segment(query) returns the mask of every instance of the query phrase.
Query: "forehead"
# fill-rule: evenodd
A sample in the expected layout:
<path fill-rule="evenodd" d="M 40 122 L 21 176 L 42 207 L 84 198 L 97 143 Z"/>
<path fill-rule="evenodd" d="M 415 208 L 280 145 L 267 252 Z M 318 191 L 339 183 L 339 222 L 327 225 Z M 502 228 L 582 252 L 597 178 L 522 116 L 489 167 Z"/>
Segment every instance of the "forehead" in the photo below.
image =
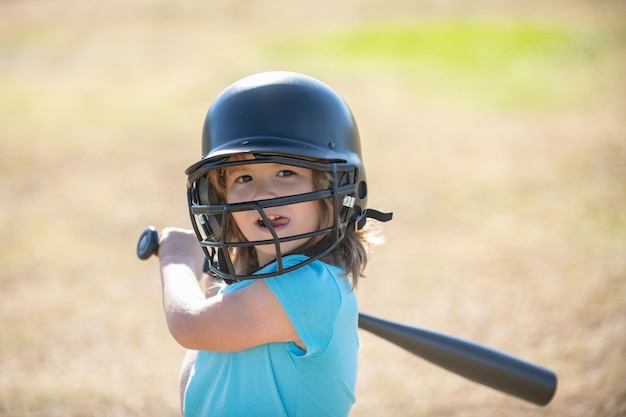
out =
<path fill-rule="evenodd" d="M 238 161 L 251 160 L 255 160 L 256 158 L 254 154 L 248 153 L 244 153 L 242 154 L 238 154 L 230 156 L 227 161 L 230 162 Z"/>
<path fill-rule="evenodd" d="M 304 171 L 313 171 L 310 169 L 293 165 L 286 164 L 274 162 L 262 162 L 258 163 L 244 164 L 227 167 L 225 169 L 226 175 L 231 175 L 243 172 L 247 172 L 250 173 L 254 172 L 273 171 L 279 169 L 285 169 L 285 168 Z"/>
<path fill-rule="evenodd" d="M 235 163 L 226 169 L 235 171 L 239 170 L 250 169 L 254 167 L 259 167 L 259 169 L 266 168 L 272 168 L 280 166 L 290 166 L 297 167 L 302 165 L 289 157 L 284 157 L 281 155 L 257 155 L 250 153 L 244 153 L 242 154 L 238 154 L 231 156 L 227 159 L 227 163 Z M 280 158 L 280 160 L 276 160 L 275 158 Z"/>
<path fill-rule="evenodd" d="M 257 170 L 271 169 L 288 167 L 293 170 L 310 171 L 314 176 L 316 172 L 333 172 L 334 164 L 326 163 L 319 161 L 314 161 L 286 155 L 268 154 L 240 153 L 241 154 L 231 155 L 221 162 L 216 167 L 212 168 L 217 170 L 219 176 L 231 175 L 238 172 L 245 171 L 251 172 Z"/>
<path fill-rule="evenodd" d="M 262 172 L 268 170 L 274 170 L 285 167 L 289 167 L 297 169 L 297 166 L 286 163 L 269 160 L 258 159 L 254 154 L 247 153 L 243 154 L 234 155 L 228 158 L 228 162 L 234 162 L 238 164 L 224 168 L 226 175 L 230 176 L 244 172 L 252 173 L 253 172 Z M 308 170 L 307 168 L 301 168 L 303 170 Z M 246 163 L 246 161 L 250 161 L 250 163 Z"/>

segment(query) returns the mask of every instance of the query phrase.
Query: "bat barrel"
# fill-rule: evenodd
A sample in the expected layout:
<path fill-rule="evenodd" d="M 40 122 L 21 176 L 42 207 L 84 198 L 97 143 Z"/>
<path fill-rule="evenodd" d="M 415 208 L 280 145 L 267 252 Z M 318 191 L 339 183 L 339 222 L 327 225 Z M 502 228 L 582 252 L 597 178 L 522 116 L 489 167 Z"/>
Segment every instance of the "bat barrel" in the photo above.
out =
<path fill-rule="evenodd" d="M 466 378 L 537 405 L 546 405 L 551 401 L 556 390 L 557 378 L 553 371 L 476 343 L 441 333 L 402 324 L 360 313 L 359 318 L 359 327 L 385 339 L 430 362 Z"/>

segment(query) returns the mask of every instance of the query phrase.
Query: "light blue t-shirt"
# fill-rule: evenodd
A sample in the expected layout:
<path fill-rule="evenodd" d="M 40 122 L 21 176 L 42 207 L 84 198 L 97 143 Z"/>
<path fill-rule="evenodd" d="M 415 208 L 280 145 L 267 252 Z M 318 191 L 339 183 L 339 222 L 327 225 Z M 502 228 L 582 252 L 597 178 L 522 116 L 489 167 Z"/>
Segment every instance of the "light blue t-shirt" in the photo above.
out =
<path fill-rule="evenodd" d="M 265 280 L 289 317 L 299 336 L 307 348 L 306 353 L 293 343 L 272 343 L 237 352 L 199 351 L 185 392 L 184 405 L 184 417 L 250 416 L 293 417 L 348 416 L 354 401 L 357 370 L 358 334 L 358 304 L 349 280 L 339 268 L 317 260 L 292 272 Z M 285 269 L 307 258 L 301 255 L 291 255 L 283 259 Z M 248 285 L 253 281 L 240 281 L 227 286 L 222 292 L 236 291 Z M 260 273 L 276 270 L 276 262 L 261 269 Z"/>

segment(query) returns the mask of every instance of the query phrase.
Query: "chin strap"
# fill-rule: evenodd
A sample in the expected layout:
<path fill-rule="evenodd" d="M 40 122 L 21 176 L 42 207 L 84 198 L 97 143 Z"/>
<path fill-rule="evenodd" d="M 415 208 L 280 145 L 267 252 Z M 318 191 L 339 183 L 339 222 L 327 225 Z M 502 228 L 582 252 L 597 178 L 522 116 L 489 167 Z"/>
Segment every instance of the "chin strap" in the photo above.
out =
<path fill-rule="evenodd" d="M 368 218 L 376 220 L 380 222 L 387 222 L 392 220 L 393 214 L 392 212 L 385 213 L 374 209 L 365 209 L 360 215 L 355 218 L 356 230 L 362 229 L 365 225 Z"/>

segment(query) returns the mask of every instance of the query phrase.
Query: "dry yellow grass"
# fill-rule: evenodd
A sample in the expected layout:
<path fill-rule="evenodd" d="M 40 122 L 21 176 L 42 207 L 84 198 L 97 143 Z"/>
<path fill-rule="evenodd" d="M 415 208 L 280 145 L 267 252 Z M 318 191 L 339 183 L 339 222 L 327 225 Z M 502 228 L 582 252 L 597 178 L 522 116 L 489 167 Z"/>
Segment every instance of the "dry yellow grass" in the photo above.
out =
<path fill-rule="evenodd" d="M 478 0 L 456 6 L 446 2 L 379 1 L 315 2 L 260 1 L 168 2 L 158 0 L 93 2 L 62 1 L 1 2 L 0 6 L 0 318 L 0 416 L 175 416 L 178 412 L 177 373 L 183 350 L 169 337 L 161 311 L 159 282 L 155 262 L 139 263 L 134 254 L 137 236 L 146 224 L 187 226 L 184 169 L 200 155 L 200 125 L 210 101 L 227 84 L 247 74 L 268 69 L 290 69 L 314 75 L 338 89 L 354 109 L 362 133 L 373 207 L 395 210 L 395 221 L 384 226 L 387 244 L 377 247 L 359 291 L 362 311 L 466 337 L 555 369 L 560 379 L 556 397 L 547 408 L 538 408 L 450 374 L 364 332 L 355 416 L 626 416 L 626 130 L 624 66 L 623 5 L 619 2 L 527 2 L 513 7 Z M 409 72 L 276 57 L 268 46 L 290 37 L 302 37 L 367 23 L 469 17 L 571 21 L 585 28 L 619 29 L 608 53 L 577 70 L 576 77 L 594 88 L 579 102 L 524 109 L 494 107 L 474 96 L 432 95 L 442 84 L 428 85 L 428 95 L 420 95 L 420 81 Z"/>

